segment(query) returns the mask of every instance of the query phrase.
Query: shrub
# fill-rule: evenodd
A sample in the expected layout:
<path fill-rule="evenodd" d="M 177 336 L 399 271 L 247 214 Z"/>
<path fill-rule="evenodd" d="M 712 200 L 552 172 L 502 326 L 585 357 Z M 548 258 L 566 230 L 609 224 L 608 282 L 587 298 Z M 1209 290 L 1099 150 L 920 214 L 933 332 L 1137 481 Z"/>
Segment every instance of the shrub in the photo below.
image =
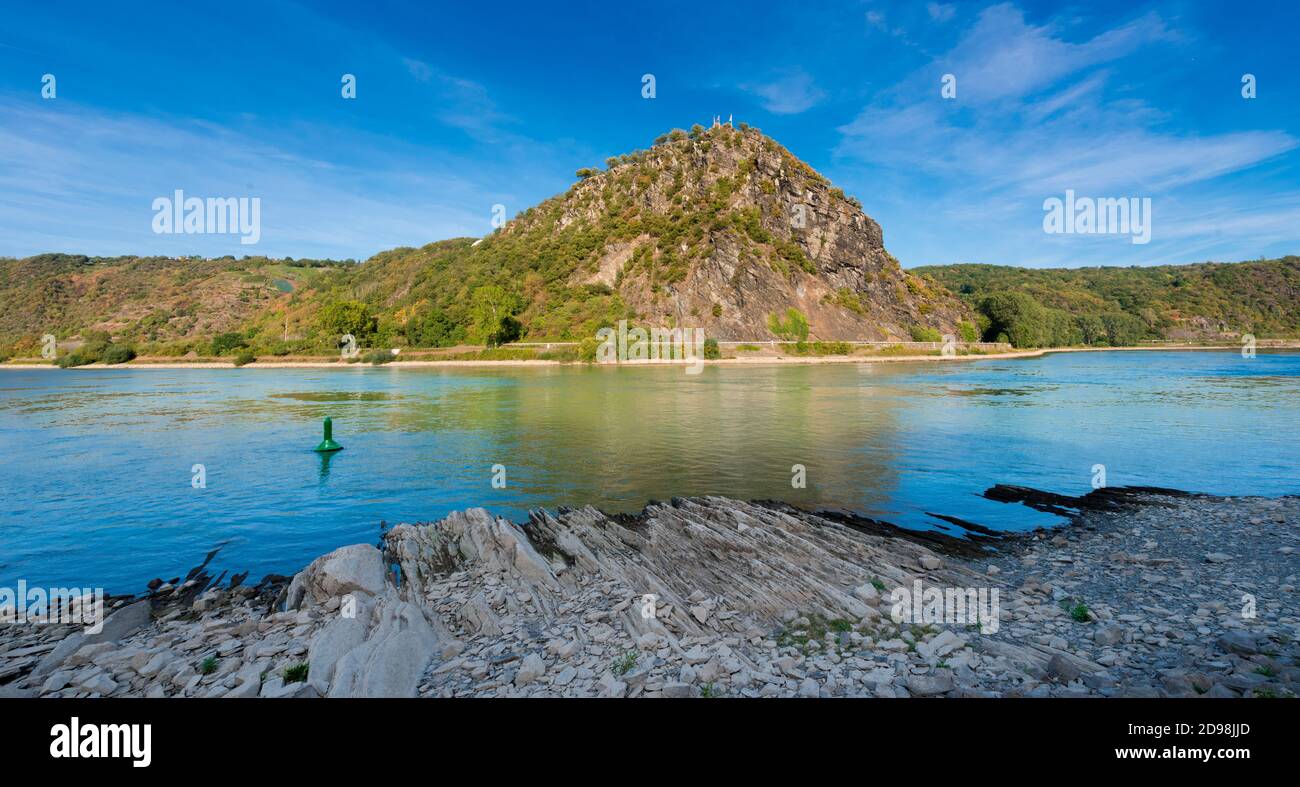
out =
<path fill-rule="evenodd" d="M 708 360 L 716 360 L 722 357 L 719 345 L 716 339 L 711 338 L 707 338 L 704 343 L 704 358 Z"/>
<path fill-rule="evenodd" d="M 535 354 L 535 358 L 541 360 L 547 360 L 563 362 L 572 362 L 580 360 L 578 353 L 578 348 L 572 347 L 556 347 L 551 349 L 538 352 Z"/>
<path fill-rule="evenodd" d="M 847 342 L 823 341 L 815 341 L 811 342 L 801 342 L 785 345 L 783 349 L 795 354 L 807 356 L 842 355 L 852 355 L 854 351 L 854 346 Z"/>
<path fill-rule="evenodd" d="M 599 348 L 602 344 L 601 340 L 594 336 L 589 336 L 582 339 L 579 345 L 577 353 L 578 360 L 587 363 L 592 363 L 596 361 Z"/>
<path fill-rule="evenodd" d="M 362 358 L 363 362 L 367 362 L 373 365 L 381 365 L 389 363 L 396 359 L 390 350 L 375 350 L 368 353 Z"/>
<path fill-rule="evenodd" d="M 635 649 L 629 649 L 619 657 L 615 659 L 610 670 L 617 676 L 622 676 L 631 670 L 637 665 L 640 653 Z"/>
<path fill-rule="evenodd" d="M 809 326 L 806 316 L 800 311 L 790 306 L 787 310 L 784 320 L 780 318 L 775 314 L 769 314 L 768 319 L 769 330 L 780 339 L 802 343 L 807 340 L 809 332 Z"/>
<path fill-rule="evenodd" d="M 230 332 L 219 334 L 212 339 L 210 349 L 212 355 L 219 356 L 224 355 L 228 352 L 246 347 L 247 343 L 243 335 L 239 333 Z"/>
<path fill-rule="evenodd" d="M 97 359 L 88 357 L 78 350 L 61 357 L 57 361 L 57 365 L 61 368 L 69 368 L 94 363 Z"/>
<path fill-rule="evenodd" d="M 111 336 L 107 332 L 99 331 L 87 331 L 83 336 L 84 344 L 77 350 L 83 357 L 91 359 L 85 363 L 92 363 L 99 360 L 112 342 Z"/>
<path fill-rule="evenodd" d="M 284 668 L 282 675 L 285 683 L 303 682 L 307 680 L 309 672 L 309 666 L 308 662 L 300 662 Z"/>
<path fill-rule="evenodd" d="M 980 334 L 976 325 L 968 321 L 960 321 L 957 325 L 960 338 L 964 342 L 978 342 L 980 339 Z"/>
<path fill-rule="evenodd" d="M 241 367 L 245 365 L 257 361 L 256 356 L 251 351 L 245 350 L 237 354 L 234 360 L 234 365 L 237 367 Z"/>
<path fill-rule="evenodd" d="M 118 364 L 125 363 L 136 357 L 135 351 L 132 347 L 125 345 L 115 344 L 109 346 L 103 354 L 100 360 L 106 364 Z"/>
<path fill-rule="evenodd" d="M 920 342 L 938 342 L 943 341 L 942 335 L 937 329 L 925 326 L 913 326 L 910 331 L 913 341 Z"/>

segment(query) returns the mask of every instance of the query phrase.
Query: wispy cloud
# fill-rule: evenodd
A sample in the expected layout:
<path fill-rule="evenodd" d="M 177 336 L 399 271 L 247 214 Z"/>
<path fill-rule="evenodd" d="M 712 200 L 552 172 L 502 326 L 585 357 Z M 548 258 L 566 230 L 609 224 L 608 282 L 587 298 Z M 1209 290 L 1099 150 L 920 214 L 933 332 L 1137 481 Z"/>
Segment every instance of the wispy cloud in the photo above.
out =
<path fill-rule="evenodd" d="M 1197 198 L 1187 190 L 1218 178 L 1243 173 L 1296 148 L 1300 141 L 1285 131 L 1267 129 L 1201 134 L 1168 125 L 1164 113 L 1133 94 L 1111 88 L 1111 69 L 1133 54 L 1155 47 L 1179 45 L 1183 37 L 1162 18 L 1151 13 L 1080 40 L 1070 40 L 1064 26 L 1029 24 L 1015 6 L 1000 5 L 985 9 L 951 49 L 877 97 L 844 127 L 837 153 L 844 160 L 898 173 L 910 195 L 933 194 L 929 213 L 936 225 L 981 239 L 983 251 L 973 252 L 990 261 L 1027 264 L 1038 260 L 998 257 L 1022 233 L 1040 231 L 1042 200 L 1067 190 L 1109 196 L 1152 196 L 1157 206 L 1154 238 L 1194 250 L 1197 232 L 1210 232 L 1207 225 L 1179 227 L 1177 221 L 1198 222 Z M 1059 240 L 1064 257 L 1076 252 L 1075 264 L 1115 259 L 1116 243 L 1105 246 L 1072 237 Z M 957 99 L 947 101 L 940 96 L 940 76 L 951 73 L 957 79 Z M 1251 231 L 1248 222 L 1214 229 L 1221 241 L 1225 233 Z M 1154 243 L 1149 248 L 1121 250 L 1128 255 L 1169 253 Z"/>
<path fill-rule="evenodd" d="M 435 91 L 438 105 L 444 108 L 437 114 L 440 120 L 486 141 L 495 141 L 505 133 L 503 126 L 515 122 L 514 118 L 500 111 L 484 85 L 473 80 L 447 73 L 423 61 L 407 57 L 403 62 L 411 76 L 420 82 L 429 84 Z"/>
<path fill-rule="evenodd" d="M 345 155 L 329 161 L 339 150 L 325 147 L 328 131 L 303 127 L 285 131 L 259 126 L 254 119 L 243 129 L 175 118 L 149 118 L 78 107 L 61 98 L 58 110 L 0 95 L 0 237 L 5 238 L 3 253 L 21 256 L 50 250 L 93 254 L 174 254 L 364 257 L 384 249 L 462 235 L 480 235 L 490 230 L 491 205 L 498 202 L 523 207 L 516 190 L 523 168 L 518 160 L 489 168 L 398 140 L 351 131 Z M 262 202 L 261 243 L 247 247 L 230 235 L 157 235 L 151 228 L 153 198 L 170 195 L 176 188 L 198 197 L 258 196 Z M 305 141 L 322 155 L 305 157 L 297 146 Z"/>
<path fill-rule="evenodd" d="M 926 5 L 927 12 L 932 20 L 941 23 L 945 23 L 949 21 L 954 17 L 956 9 L 954 4 L 943 4 L 935 2 L 931 2 Z"/>
<path fill-rule="evenodd" d="M 775 78 L 768 82 L 742 84 L 740 88 L 763 99 L 762 105 L 767 111 L 777 114 L 797 114 L 809 110 L 825 98 L 826 93 L 817 87 L 811 75 L 798 68 L 781 71 Z"/>

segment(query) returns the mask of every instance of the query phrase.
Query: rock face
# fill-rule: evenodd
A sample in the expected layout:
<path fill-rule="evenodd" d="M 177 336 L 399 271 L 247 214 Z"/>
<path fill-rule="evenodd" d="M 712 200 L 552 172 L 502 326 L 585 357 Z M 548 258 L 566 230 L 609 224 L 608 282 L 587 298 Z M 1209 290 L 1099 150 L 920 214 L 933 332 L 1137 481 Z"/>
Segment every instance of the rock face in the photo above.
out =
<path fill-rule="evenodd" d="M 568 597 L 594 579 L 626 585 L 631 596 L 616 618 L 633 633 L 661 633 L 666 626 L 687 635 L 716 629 L 715 611 L 722 602 L 730 607 L 729 621 L 741 617 L 751 625 L 772 626 L 788 609 L 859 620 L 872 608 L 853 593 L 855 588 L 881 577 L 894 584 L 908 582 L 913 576 L 906 567 L 931 554 L 921 545 L 861 533 L 799 512 L 707 498 L 651 505 L 635 524 L 625 524 L 590 507 L 565 512 L 561 517 L 538 510 L 523 527 L 477 509 L 455 513 L 435 525 L 394 527 L 386 539 L 389 554 L 399 564 L 412 592 L 434 603 L 446 603 L 447 576 L 468 571 L 497 581 L 458 595 L 467 597 L 459 612 L 468 631 L 482 631 L 482 619 L 490 615 L 499 627 L 504 615 L 518 614 L 521 603 L 535 606 L 536 625 L 547 626 Z M 642 615 L 640 600 L 653 595 L 655 615 Z M 508 601 L 500 611 L 491 604 L 504 596 Z"/>
<path fill-rule="evenodd" d="M 611 159 L 609 170 L 588 176 L 565 193 L 525 213 L 501 229 L 502 238 L 524 240 L 524 248 L 545 248 L 545 240 L 567 233 L 600 240 L 590 253 L 574 260 L 569 284 L 602 286 L 614 289 L 643 325 L 698 327 L 714 338 L 733 341 L 772 338 L 767 317 L 795 307 L 808 316 L 812 338 L 830 340 L 909 340 L 914 327 L 933 327 L 941 333 L 957 333 L 956 322 L 970 319 L 970 310 L 946 289 L 903 271 L 884 246 L 882 228 L 851 198 L 772 139 L 755 130 L 721 125 L 687 134 L 664 135 L 651 149 Z"/>
<path fill-rule="evenodd" d="M 317 692 L 332 697 L 414 697 L 418 680 L 439 644 L 448 638 L 445 632 L 432 626 L 420 606 L 406 602 L 385 578 L 383 557 L 377 548 L 366 545 L 353 545 L 322 556 L 295 577 L 288 590 L 287 607 L 312 615 L 318 611 L 333 618 L 315 633 L 307 652 L 308 680 Z"/>

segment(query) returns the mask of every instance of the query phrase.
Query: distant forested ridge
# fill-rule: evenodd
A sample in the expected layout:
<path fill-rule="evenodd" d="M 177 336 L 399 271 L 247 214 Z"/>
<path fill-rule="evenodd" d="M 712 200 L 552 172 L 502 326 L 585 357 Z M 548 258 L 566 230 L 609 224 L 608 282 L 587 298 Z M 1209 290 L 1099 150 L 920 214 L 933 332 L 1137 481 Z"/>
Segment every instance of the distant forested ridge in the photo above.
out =
<path fill-rule="evenodd" d="M 1259 338 L 1300 338 L 1300 257 L 1288 256 L 1280 259 L 1233 263 L 1205 263 L 1175 266 L 1038 269 L 977 264 L 918 267 L 911 272 L 954 292 L 979 312 L 980 328 L 986 339 L 1004 337 L 1018 346 L 1127 345 L 1146 340 L 1231 340 L 1250 333 Z"/>

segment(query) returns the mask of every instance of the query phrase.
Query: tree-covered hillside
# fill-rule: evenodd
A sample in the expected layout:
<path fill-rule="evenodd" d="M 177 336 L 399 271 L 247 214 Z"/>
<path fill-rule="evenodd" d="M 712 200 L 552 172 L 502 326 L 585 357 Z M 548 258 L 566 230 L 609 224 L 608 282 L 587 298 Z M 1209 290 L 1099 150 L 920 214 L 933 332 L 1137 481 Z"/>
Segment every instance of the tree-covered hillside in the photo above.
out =
<path fill-rule="evenodd" d="M 951 290 L 981 312 L 981 326 L 988 339 L 1003 334 L 1020 346 L 1091 344 L 1127 344 L 1150 339 L 1230 339 L 1249 333 L 1261 338 L 1300 338 L 1300 257 L 1290 256 L 1281 259 L 1236 263 L 1207 263 L 1176 266 L 1037 269 L 975 264 L 920 267 L 912 272 Z"/>

